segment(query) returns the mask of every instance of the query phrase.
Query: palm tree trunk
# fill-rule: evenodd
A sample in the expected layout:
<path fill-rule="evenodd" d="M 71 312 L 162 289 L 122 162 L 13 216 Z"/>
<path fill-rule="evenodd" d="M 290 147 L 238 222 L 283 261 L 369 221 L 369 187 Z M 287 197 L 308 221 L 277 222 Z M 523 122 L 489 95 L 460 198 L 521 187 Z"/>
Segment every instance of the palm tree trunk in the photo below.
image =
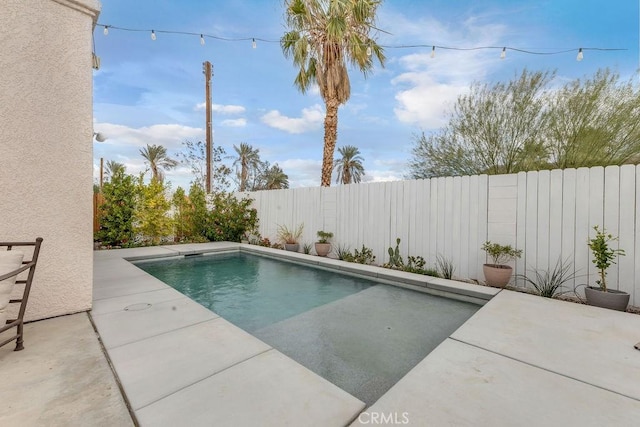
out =
<path fill-rule="evenodd" d="M 333 167 L 333 159 L 337 138 L 338 110 L 339 104 L 337 100 L 333 99 L 329 99 L 325 101 L 326 110 L 326 114 L 324 122 L 324 142 L 323 157 L 321 179 L 321 186 L 326 187 L 330 187 L 331 183 L 331 178 Z"/>

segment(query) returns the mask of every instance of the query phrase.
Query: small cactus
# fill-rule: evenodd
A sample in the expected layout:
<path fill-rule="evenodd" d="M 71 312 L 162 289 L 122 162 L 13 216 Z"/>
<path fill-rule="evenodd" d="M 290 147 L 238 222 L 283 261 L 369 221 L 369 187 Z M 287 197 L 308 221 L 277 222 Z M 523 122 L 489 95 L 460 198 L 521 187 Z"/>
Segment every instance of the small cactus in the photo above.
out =
<path fill-rule="evenodd" d="M 394 267 L 402 269 L 404 265 L 403 259 L 402 258 L 400 254 L 399 246 L 401 239 L 397 237 L 396 242 L 396 246 L 395 251 L 393 248 L 389 247 L 388 252 L 390 257 L 389 264 L 392 267 Z"/>

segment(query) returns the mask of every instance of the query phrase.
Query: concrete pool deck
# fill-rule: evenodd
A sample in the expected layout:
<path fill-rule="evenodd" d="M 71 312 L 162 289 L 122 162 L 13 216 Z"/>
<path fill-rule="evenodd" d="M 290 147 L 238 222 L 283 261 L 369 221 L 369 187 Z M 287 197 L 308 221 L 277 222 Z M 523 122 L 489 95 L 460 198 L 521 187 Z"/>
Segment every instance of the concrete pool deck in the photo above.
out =
<path fill-rule="evenodd" d="M 347 425 L 398 424 L 438 426 L 443 425 L 608 425 L 636 425 L 640 416 L 640 352 L 632 347 L 640 340 L 640 316 L 461 283 L 448 287 L 449 282 L 411 275 L 412 286 L 424 287 L 437 294 L 450 289 L 455 296 L 489 302 L 368 409 L 357 399 L 145 273 L 125 260 L 224 250 L 260 251 L 276 256 L 294 256 L 298 261 L 334 265 L 383 280 L 398 272 L 319 258 L 226 243 L 97 251 L 94 257 L 94 306 L 91 315 L 139 425 L 263 425 Z M 0 349 L 0 377 L 22 365 L 36 347 L 33 334 L 42 330 L 41 339 L 55 342 L 68 336 L 69 331 L 58 324 L 62 318 L 79 324 L 88 322 L 85 313 L 28 324 L 25 351 L 8 354 L 10 345 Z M 24 373 L 26 383 L 12 382 L 13 387 L 0 388 L 0 399 L 12 393 L 14 409 L 30 404 L 43 413 L 49 413 L 48 425 L 72 425 L 45 408 L 58 406 L 58 401 L 36 401 L 23 389 L 45 381 L 41 368 Z M 122 419 L 123 404 L 106 398 L 76 405 L 70 411 L 92 410 L 102 415 L 106 425 L 117 425 L 109 420 Z M 62 357 L 70 369 L 86 370 L 77 364 L 87 350 L 84 345 L 70 347 L 80 353 Z M 98 340 L 92 330 L 84 334 L 98 345 Z M 63 372 L 53 371 L 54 383 Z"/>
<path fill-rule="evenodd" d="M 238 244 L 214 243 L 95 252 L 93 318 L 139 422 L 143 425 L 301 425 L 371 424 L 373 418 L 393 416 L 398 423 L 405 414 L 411 425 L 634 425 L 640 417 L 640 352 L 632 347 L 640 338 L 640 316 L 461 283 L 410 275 L 395 271 Z M 237 249 L 288 258 L 388 281 L 401 279 L 409 286 L 487 304 L 362 414 L 364 404 L 275 350 L 138 269 L 124 259 L 141 259 Z"/>

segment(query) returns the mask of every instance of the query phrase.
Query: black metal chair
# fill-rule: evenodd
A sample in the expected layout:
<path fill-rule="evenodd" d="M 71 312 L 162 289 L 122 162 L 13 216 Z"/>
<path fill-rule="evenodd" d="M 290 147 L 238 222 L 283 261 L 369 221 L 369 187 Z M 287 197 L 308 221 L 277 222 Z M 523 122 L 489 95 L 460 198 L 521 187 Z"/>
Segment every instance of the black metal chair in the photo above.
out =
<path fill-rule="evenodd" d="M 16 280 L 16 285 L 21 284 L 25 286 L 21 298 L 13 299 L 9 300 L 9 304 L 16 303 L 20 303 L 17 319 L 11 319 L 7 320 L 5 325 L 0 325 L 0 334 L 14 327 L 17 327 L 17 334 L 0 342 L 0 347 L 16 339 L 16 347 L 14 351 L 19 351 L 24 349 L 23 342 L 23 330 L 24 324 L 23 320 L 34 274 L 41 245 L 43 239 L 39 237 L 33 242 L 0 242 L 0 247 L 7 247 L 7 250 L 11 250 L 15 247 L 28 247 L 33 246 L 33 252 L 30 260 L 23 260 L 21 267 L 11 272 L 0 275 L 0 281 L 16 276 L 23 272 L 28 270 L 26 279 Z"/>

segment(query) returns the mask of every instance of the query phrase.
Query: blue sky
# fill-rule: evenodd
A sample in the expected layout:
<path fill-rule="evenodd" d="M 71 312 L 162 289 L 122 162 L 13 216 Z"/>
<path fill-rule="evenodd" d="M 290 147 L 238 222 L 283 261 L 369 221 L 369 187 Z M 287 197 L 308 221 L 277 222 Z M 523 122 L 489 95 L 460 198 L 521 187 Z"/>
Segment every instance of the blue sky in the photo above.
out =
<path fill-rule="evenodd" d="M 214 145 L 222 145 L 230 156 L 234 145 L 245 142 L 260 150 L 261 158 L 280 165 L 289 176 L 291 187 L 319 186 L 323 139 L 324 104 L 317 90 L 302 96 L 292 84 L 297 70 L 283 55 L 278 42 L 258 41 L 254 50 L 250 41 L 225 41 L 208 38 L 202 47 L 199 36 L 164 34 L 162 30 L 202 33 L 225 38 L 252 38 L 277 41 L 284 32 L 283 0 L 103 0 L 99 24 L 149 31 L 133 32 L 111 28 L 105 37 L 102 27 L 96 27 L 94 39 L 102 69 L 94 72 L 94 129 L 109 137 L 104 143 L 94 143 L 94 173 L 97 178 L 100 158 L 122 162 L 132 174 L 146 169 L 138 150 L 148 144 L 163 144 L 172 156 L 181 149 L 183 140 L 205 140 L 204 81 L 202 62 L 207 60 L 213 63 L 212 89 Z M 435 130 L 442 126 L 457 96 L 466 91 L 471 83 L 506 81 L 526 68 L 530 70 L 557 70 L 557 84 L 609 67 L 628 79 L 639 67 L 639 2 L 635 0 L 596 1 L 552 0 L 424 1 L 386 0 L 379 9 L 377 26 L 388 33 L 379 33 L 377 43 L 390 46 L 425 44 L 422 48 L 386 48 L 386 68 L 376 67 L 366 79 L 356 70 L 351 71 L 351 99 L 340 108 L 337 146 L 356 145 L 364 156 L 365 181 L 402 180 L 411 153 L 413 134 Z M 530 55 L 508 50 L 505 60 L 500 59 L 500 49 L 461 51 L 436 49 L 436 58 L 430 58 L 431 45 L 458 47 L 502 46 L 546 52 L 583 47 L 620 48 L 628 50 L 609 52 L 585 50 L 583 62 L 576 61 L 576 51 L 555 55 Z M 173 187 L 188 187 L 191 177 L 188 167 L 181 167 L 166 174 Z M 151 41 L 150 29 L 157 31 L 157 40 Z"/>

